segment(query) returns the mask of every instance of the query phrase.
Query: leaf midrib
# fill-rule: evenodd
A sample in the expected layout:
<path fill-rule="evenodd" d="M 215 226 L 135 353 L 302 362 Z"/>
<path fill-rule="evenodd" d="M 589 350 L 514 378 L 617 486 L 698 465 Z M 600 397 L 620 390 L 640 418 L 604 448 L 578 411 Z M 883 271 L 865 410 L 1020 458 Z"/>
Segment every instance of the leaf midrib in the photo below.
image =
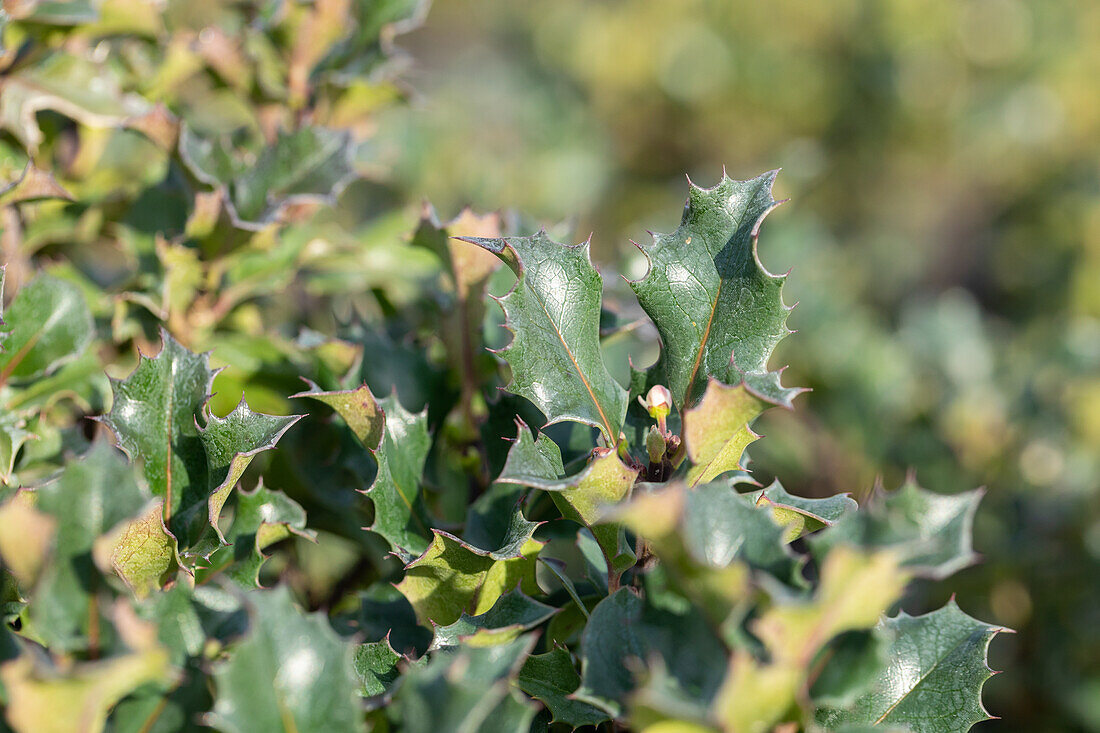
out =
<path fill-rule="evenodd" d="M 689 399 L 691 395 L 693 385 L 697 377 L 717 309 L 725 279 L 715 265 L 715 271 L 718 277 L 718 287 L 713 298 L 708 319 L 690 375 L 686 385 L 683 399 L 681 404 L 686 408 L 689 404 Z M 739 217 L 731 235 L 727 240 L 727 244 L 741 228 L 748 213 L 751 203 L 751 199 L 745 205 Z M 731 350 L 730 359 L 733 355 Z"/>
<path fill-rule="evenodd" d="M 736 441 L 745 432 L 749 431 L 747 423 L 737 429 L 730 438 L 723 443 L 710 459 L 703 463 L 696 465 L 700 470 L 695 479 L 688 484 L 693 487 L 699 484 L 703 476 L 707 474 L 718 460 L 728 446 Z"/>
<path fill-rule="evenodd" d="M 604 431 L 609 441 L 614 445 L 618 445 L 618 436 L 613 429 L 588 379 L 581 368 L 559 327 L 550 314 L 543 300 L 534 289 L 528 287 L 534 298 L 540 306 L 554 330 L 588 393 L 600 416 Z"/>
<path fill-rule="evenodd" d="M 164 520 L 166 524 L 170 520 L 172 513 L 172 484 L 173 480 L 172 469 L 172 432 L 174 409 L 176 362 L 173 358 L 169 371 L 170 381 L 172 388 L 166 391 L 165 427 L 166 431 L 166 472 L 165 476 L 166 488 L 164 510 Z"/>

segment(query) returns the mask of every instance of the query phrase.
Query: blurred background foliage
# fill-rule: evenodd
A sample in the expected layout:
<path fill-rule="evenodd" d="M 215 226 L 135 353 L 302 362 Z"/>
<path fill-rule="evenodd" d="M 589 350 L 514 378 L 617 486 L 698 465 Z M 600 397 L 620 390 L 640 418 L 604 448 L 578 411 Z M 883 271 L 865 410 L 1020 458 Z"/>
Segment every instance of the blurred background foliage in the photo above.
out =
<path fill-rule="evenodd" d="M 438 2 L 417 31 L 427 5 L 419 0 L 283 2 L 109 0 L 66 3 L 4 2 L 0 26 L 0 231 L 8 301 L 42 271 L 78 287 L 94 319 L 95 342 L 35 390 L 0 383 L 0 401 L 19 422 L 0 426 L 0 477 L 9 487 L 42 479 L 97 429 L 80 416 L 102 413 L 110 393 L 101 370 L 120 378 L 157 345 L 160 322 L 191 350 L 211 350 L 219 373 L 211 408 L 221 416 L 245 394 L 254 409 L 289 414 L 301 373 L 330 388 L 349 372 L 416 411 L 431 401 L 437 445 L 470 446 L 469 426 L 446 416 L 458 395 L 438 328 L 453 300 L 440 260 L 409 240 L 427 199 L 446 220 L 464 208 L 513 211 L 492 226 L 524 234 L 545 224 L 560 238 L 592 236 L 611 302 L 631 303 L 623 278 L 643 275 L 647 263 L 629 241 L 674 228 L 689 176 L 702 185 L 783 166 L 775 195 L 793 200 L 771 215 L 761 237 L 761 259 L 774 272 L 792 268 L 786 298 L 800 301 L 773 366 L 790 363 L 786 384 L 812 387 L 791 412 L 768 412 L 755 428 L 768 437 L 751 448 L 758 480 L 780 475 L 792 493 L 820 496 L 847 490 L 862 499 L 878 479 L 893 488 L 911 468 L 925 486 L 946 493 L 987 485 L 975 537 L 985 562 L 951 579 L 963 610 L 1020 631 L 993 643 L 993 667 L 1008 670 L 987 685 L 986 706 L 1006 719 L 982 727 L 1040 731 L 1100 731 L 1100 93 L 1100 5 L 1084 0 L 858 1 L 583 0 Z M 310 417 L 266 457 L 268 479 L 305 507 L 322 543 L 294 542 L 269 562 L 313 608 L 392 573 L 355 489 L 370 485 L 373 470 L 331 424 Z M 329 157 L 294 188 L 270 165 L 262 182 L 249 170 L 289 132 L 307 136 Z M 616 376 L 654 359 L 653 333 L 641 313 L 622 305 L 621 328 L 605 342 Z M 468 468 L 447 465 L 441 448 L 429 456 L 429 487 L 446 486 Z M 941 605 L 950 589 L 927 584 L 904 604 L 911 614 Z M 487 338 L 501 346 L 495 311 L 488 314 Z M 303 454 L 321 458 L 322 472 L 303 472 Z M 56 175 L 27 188 L 30 169 Z M 512 427 L 486 424 L 494 437 Z"/>
<path fill-rule="evenodd" d="M 773 272 L 793 268 L 786 297 L 800 302 L 790 322 L 801 333 L 783 342 L 774 365 L 789 364 L 787 383 L 813 387 L 792 412 L 772 411 L 756 426 L 767 438 L 752 449 L 758 479 L 778 475 L 800 494 L 865 493 L 879 477 L 891 488 L 912 468 L 924 484 L 946 493 L 986 484 L 976 543 L 986 562 L 952 580 L 963 608 L 1021 631 L 994 644 L 994 665 L 1008 670 L 987 686 L 988 706 L 1007 720 L 984 726 L 1036 731 L 1100 730 L 1100 212 L 1100 5 L 1082 0 L 975 0 L 934 4 L 915 0 L 843 0 L 828 3 L 631 0 L 536 3 L 480 0 L 437 4 L 424 27 L 403 40 L 416 63 L 408 77 L 419 95 L 412 108 L 395 108 L 384 117 L 380 147 L 407 195 L 426 197 L 448 214 L 467 204 L 483 209 L 513 207 L 550 222 L 577 217 L 578 240 L 593 232 L 594 252 L 610 284 L 616 272 L 638 278 L 647 265 L 629 241 L 674 228 L 687 172 L 700 185 L 713 185 L 724 167 L 740 179 L 781 166 L 776 196 L 793 200 L 770 216 L 761 236 L 761 258 Z M 912 605 L 931 607 L 948 591 L 930 586 Z"/>

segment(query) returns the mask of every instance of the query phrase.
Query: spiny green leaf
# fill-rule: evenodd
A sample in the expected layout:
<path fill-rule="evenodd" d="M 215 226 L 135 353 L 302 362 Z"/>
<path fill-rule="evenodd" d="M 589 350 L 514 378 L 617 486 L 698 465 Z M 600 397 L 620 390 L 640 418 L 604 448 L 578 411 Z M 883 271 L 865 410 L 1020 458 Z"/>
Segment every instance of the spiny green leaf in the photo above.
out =
<path fill-rule="evenodd" d="M 165 500 L 165 520 L 178 536 L 186 537 L 187 523 L 177 518 L 181 511 L 187 511 L 187 520 L 191 519 L 196 507 L 205 507 L 209 494 L 205 453 L 196 420 L 210 393 L 214 373 L 208 365 L 208 355 L 191 353 L 167 333 L 162 331 L 162 348 L 155 358 L 141 357 L 138 365 L 126 380 L 112 381 L 113 407 L 102 420 L 114 433 L 119 445 L 133 461 L 141 461 L 144 475 L 153 493 Z"/>
<path fill-rule="evenodd" d="M 439 649 L 464 645 L 472 647 L 489 646 L 511 642 L 523 632 L 545 622 L 559 610 L 530 598 L 517 588 L 499 597 L 489 610 L 479 615 L 462 614 L 458 620 L 448 626 L 436 626 L 431 649 Z"/>
<path fill-rule="evenodd" d="M 916 618 L 903 613 L 883 621 L 882 626 L 895 637 L 888 651 L 889 661 L 870 691 L 859 698 L 851 708 L 840 710 L 823 709 L 816 714 L 818 723 L 828 729 L 836 729 L 846 724 L 865 725 L 875 727 L 905 727 L 916 733 L 952 733 L 969 730 L 971 726 L 990 717 L 981 703 L 981 690 L 986 680 L 993 674 L 986 662 L 988 646 L 993 636 L 1003 629 L 980 622 L 966 615 L 953 600 L 939 610 Z"/>
<path fill-rule="evenodd" d="M 400 557 L 408 557 L 424 552 L 429 545 L 432 521 L 424 501 L 421 484 L 423 469 L 431 444 L 428 428 L 426 410 L 416 414 L 406 412 L 395 394 L 379 402 L 385 415 L 385 428 L 382 441 L 374 455 L 378 463 L 378 471 L 375 481 L 365 493 L 374 505 L 375 519 L 369 529 L 385 538 Z"/>
<path fill-rule="evenodd" d="M 551 712 L 553 722 L 563 723 L 575 727 L 598 724 L 608 719 L 607 713 L 589 704 L 573 699 L 572 695 L 580 685 L 581 679 L 567 650 L 561 647 L 556 647 L 547 653 L 529 656 L 520 671 L 517 682 L 519 688 L 544 704 Z"/>
<path fill-rule="evenodd" d="M 512 291 L 498 300 L 506 315 L 506 326 L 514 335 L 513 341 L 500 353 L 511 366 L 512 374 L 509 390 L 530 400 L 544 413 L 549 424 L 572 419 L 599 428 L 610 443 L 617 443 L 626 410 L 626 390 L 615 381 L 604 364 L 599 343 L 599 322 L 603 282 L 589 259 L 589 243 L 571 246 L 556 243 L 541 231 L 534 236 L 491 239 L 465 238 L 498 256 L 513 270 L 518 279 Z"/>
<path fill-rule="evenodd" d="M 215 532 L 222 537 L 218 519 L 227 498 L 254 456 L 261 452 L 273 449 L 281 437 L 301 416 L 276 416 L 252 412 L 242 398 L 236 408 L 223 418 L 213 415 L 209 416 L 205 427 L 200 430 L 200 435 L 205 452 L 208 469 L 207 479 L 211 489 L 207 503 L 208 519 Z"/>
<path fill-rule="evenodd" d="M 43 376 L 53 372 L 65 363 L 77 357 L 86 349 L 94 334 L 92 316 L 82 292 L 74 284 L 48 275 L 40 275 L 19 289 L 7 312 L 5 320 L 12 327 L 4 340 L 4 351 L 0 353 L 0 384 L 13 380 L 25 380 Z"/>
<path fill-rule="evenodd" d="M 432 521 L 422 493 L 421 480 L 427 455 L 431 447 L 426 410 L 416 414 L 405 411 L 395 393 L 383 400 L 377 400 L 366 384 L 352 390 L 326 392 L 307 380 L 311 389 L 293 397 L 308 397 L 328 404 L 340 415 L 376 460 L 378 467 L 375 479 L 366 493 L 374 504 L 375 520 L 369 529 L 385 538 L 398 556 L 407 561 L 428 547 Z"/>
<path fill-rule="evenodd" d="M 555 504 L 564 517 L 577 522 L 590 529 L 599 543 L 609 567 L 619 574 L 633 565 L 636 559 L 633 552 L 622 540 L 620 525 L 602 521 L 608 507 L 617 504 L 628 496 L 638 476 L 638 469 L 625 465 L 613 449 L 597 449 L 586 467 L 577 475 L 559 479 L 559 473 L 550 473 L 560 467 L 560 458 L 555 465 L 554 457 L 539 453 L 525 425 L 520 423 L 518 437 L 498 482 L 517 484 L 549 492 Z"/>
<path fill-rule="evenodd" d="M 922 489 L 911 476 L 900 488 L 893 492 L 878 491 L 860 511 L 846 513 L 833 527 L 810 538 L 814 555 L 823 556 L 837 545 L 845 543 L 868 548 L 889 547 L 902 554 L 904 566 L 919 576 L 937 579 L 942 579 L 973 563 L 977 557 L 972 548 L 972 534 L 973 520 L 984 491 L 980 489 L 953 495 L 938 494 Z"/>
<path fill-rule="evenodd" d="M 681 409 L 693 406 L 704 391 L 708 376 L 730 386 L 745 381 L 749 390 L 779 404 L 788 404 L 798 391 L 779 388 L 778 375 L 766 370 L 773 348 L 790 332 L 785 323 L 790 309 L 782 303 L 781 288 L 786 276 L 773 276 L 761 265 L 757 252 L 757 236 L 764 217 L 779 204 L 770 195 L 776 170 L 748 181 L 735 181 L 725 176 L 715 187 L 706 190 L 692 184 L 680 228 L 670 234 L 654 234 L 652 243 L 641 248 L 650 262 L 646 277 L 631 283 L 640 303 L 656 325 L 663 344 L 661 364 L 671 390 Z"/>
<path fill-rule="evenodd" d="M 830 497 L 810 499 L 789 494 L 777 479 L 767 488 L 744 494 L 744 498 L 759 506 L 770 506 L 777 522 L 787 527 L 786 541 L 792 541 L 805 534 L 835 525 L 843 516 L 858 510 L 858 504 L 847 494 L 834 495 Z"/>
<path fill-rule="evenodd" d="M 497 480 L 497 482 L 522 484 L 521 477 L 533 477 L 540 480 L 560 478 L 564 473 L 564 468 L 560 448 L 544 433 L 535 434 L 522 420 L 516 419 L 517 435 L 508 452 L 505 464 Z"/>
<path fill-rule="evenodd" d="M 253 591 L 245 597 L 252 610 L 248 636 L 234 648 L 233 653 L 214 667 L 213 675 L 217 692 L 215 706 L 210 718 L 215 727 L 231 733 L 289 730 L 305 733 L 366 730 L 358 701 L 360 684 L 353 669 L 353 647 L 336 635 L 322 614 L 304 614 L 295 606 L 287 589 L 281 586 L 269 591 Z"/>
<path fill-rule="evenodd" d="M 111 382 L 114 401 L 111 412 L 101 419 L 115 433 L 119 446 L 134 460 L 139 460 L 153 494 L 164 499 L 166 523 L 188 552 L 209 528 L 221 537 L 217 519 L 227 497 L 256 453 L 271 449 L 300 416 L 281 417 L 255 413 L 242 401 L 225 419 L 203 413 L 215 372 L 209 368 L 207 354 L 193 354 L 162 330 L 162 349 L 155 358 L 141 357 L 140 363 L 126 380 Z M 203 555 L 213 549 L 209 542 L 197 546 Z M 207 425 L 201 428 L 196 420 L 205 416 Z"/>
<path fill-rule="evenodd" d="M 502 595 L 518 586 L 527 594 L 538 593 L 535 577 L 536 556 L 544 544 L 531 538 L 538 523 L 528 522 L 517 507 L 510 529 L 501 547 L 493 551 L 476 548 L 445 532 L 434 530 L 432 543 L 425 552 L 406 567 L 404 579 L 396 586 L 413 606 L 420 622 L 425 624 L 448 625 L 457 622 L 463 613 L 480 614 L 488 612 Z"/>

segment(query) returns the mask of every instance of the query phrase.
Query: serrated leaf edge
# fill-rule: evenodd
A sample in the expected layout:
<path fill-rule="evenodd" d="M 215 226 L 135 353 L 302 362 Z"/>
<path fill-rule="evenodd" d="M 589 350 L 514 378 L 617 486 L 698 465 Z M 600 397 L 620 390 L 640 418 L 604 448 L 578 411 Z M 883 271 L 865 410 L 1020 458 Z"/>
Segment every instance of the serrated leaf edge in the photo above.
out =
<path fill-rule="evenodd" d="M 759 234 L 764 220 L 773 211 L 789 199 L 775 200 L 772 194 L 772 188 L 780 169 L 776 168 L 748 181 L 767 179 L 768 193 L 771 200 L 769 206 L 756 218 L 751 231 L 751 250 L 754 263 L 760 272 L 767 278 L 785 283 L 790 272 L 779 275 L 773 273 L 765 267 L 759 255 Z M 679 405 L 682 411 L 691 405 L 690 398 L 692 386 L 698 378 L 698 373 L 709 336 L 718 301 L 717 296 L 710 306 L 710 316 L 697 352 L 687 387 L 688 393 L 680 397 Z M 712 193 L 728 181 L 736 183 L 745 181 L 736 181 L 729 176 L 724 165 L 719 183 L 709 187 L 698 186 L 686 175 L 689 186 L 689 194 L 684 206 L 685 213 L 690 209 L 695 197 Z M 646 281 L 652 272 L 652 259 L 647 247 L 651 247 L 658 234 L 647 230 L 651 237 L 650 245 L 644 246 L 633 240 L 629 241 L 646 257 L 647 269 L 644 275 L 634 280 L 626 278 L 628 283 L 632 285 Z M 782 290 L 780 290 L 780 305 L 788 315 L 797 306 L 797 302 L 788 306 L 782 300 Z M 794 333 L 786 324 L 786 316 L 783 320 L 784 336 Z M 789 407 L 796 393 L 783 405 Z M 720 294 L 723 280 L 719 278 L 718 294 Z M 762 397 L 756 390 L 748 388 L 755 396 Z M 736 368 L 735 354 L 731 353 L 731 360 Z M 675 231 L 659 235 L 672 237 Z M 776 371 L 780 374 L 786 366 Z M 737 367 L 744 376 L 746 372 Z"/>
<path fill-rule="evenodd" d="M 952 594 L 947 603 L 943 606 L 923 614 L 910 615 L 901 608 L 896 616 L 883 618 L 883 620 L 896 621 L 904 618 L 913 620 L 925 618 L 953 609 L 969 620 L 984 627 L 985 635 L 982 648 L 982 663 L 988 673 L 980 682 L 978 689 L 978 705 L 979 709 L 985 717 L 971 723 L 972 725 L 985 720 L 995 719 L 985 706 L 982 696 L 985 682 L 1000 672 L 991 668 L 988 663 L 988 649 L 994 637 L 1001 633 L 1016 633 L 1013 629 L 994 625 L 983 622 L 971 616 L 961 609 L 957 603 L 955 594 Z M 892 705 L 871 724 L 877 726 L 922 682 L 937 668 L 942 660 L 937 660 L 933 667 L 914 682 L 908 692 Z M 958 648 L 958 643 L 951 650 Z"/>
<path fill-rule="evenodd" d="M 172 336 L 164 326 L 159 326 L 161 348 L 155 356 L 148 356 L 138 348 L 139 362 L 129 374 L 122 378 L 107 377 L 114 396 L 116 385 L 123 383 L 133 376 L 145 362 L 155 361 L 163 354 L 170 343 L 200 358 L 209 375 L 205 390 L 206 394 L 198 412 L 207 422 L 206 428 L 198 423 L 198 416 L 193 417 L 196 428 L 200 434 L 207 429 L 211 421 L 225 421 L 230 417 L 220 418 L 209 412 L 209 403 L 214 395 L 212 390 L 215 378 L 226 367 L 210 368 L 209 363 L 211 351 L 194 353 Z M 207 499 L 208 518 L 221 546 L 229 546 L 218 524 L 217 517 L 233 486 L 226 492 L 224 483 L 210 493 Z M 278 431 L 274 439 L 268 444 L 254 450 L 235 454 L 230 465 L 241 457 L 252 457 L 260 452 L 274 448 L 282 435 L 305 415 L 279 416 L 255 413 L 267 417 L 292 418 L 288 424 Z M 114 444 L 127 458 L 131 464 L 135 463 L 134 457 L 120 441 L 109 412 L 88 418 L 107 427 L 114 438 Z M 178 539 L 168 530 L 165 522 L 166 533 L 176 541 L 175 554 L 178 562 L 191 555 L 179 552 Z M 243 396 L 234 411 L 249 408 Z M 167 505 L 170 496 L 163 499 L 163 506 Z M 218 493 L 223 491 L 224 495 L 217 500 Z M 212 552 L 205 554 L 204 559 L 210 556 Z M 216 510 L 214 502 L 218 501 Z"/>
<path fill-rule="evenodd" d="M 250 409 L 243 396 L 232 412 L 220 418 L 211 413 L 206 415 L 207 426 L 200 426 L 196 418 L 195 424 L 200 434 L 206 431 L 213 422 L 222 423 L 227 422 L 235 413 L 247 411 L 253 414 L 287 419 L 286 424 L 274 433 L 268 442 L 249 451 L 235 453 L 230 463 L 231 469 L 226 480 L 213 490 L 207 500 L 208 506 L 208 518 L 222 546 L 229 546 L 219 525 L 220 513 L 230 493 L 239 480 L 232 480 L 232 476 L 236 473 L 233 469 L 241 459 L 247 459 L 241 473 L 253 457 L 264 451 L 274 449 L 283 435 L 305 415 L 274 416 L 263 413 L 256 413 Z M 207 412 L 208 403 L 203 405 L 203 413 Z"/>
<path fill-rule="evenodd" d="M 492 353 L 505 357 L 514 345 L 516 334 L 511 315 L 504 302 L 524 284 L 527 268 L 507 237 L 493 238 L 459 237 L 453 238 L 482 247 L 502 259 L 517 273 L 517 281 L 505 296 L 487 296 L 500 306 L 505 315 L 505 321 L 502 325 L 513 337 L 512 341 L 500 349 L 487 349 Z M 595 393 L 589 378 L 581 368 L 575 356 L 560 331 L 555 324 L 554 330 L 574 366 L 575 371 L 584 385 L 591 401 L 599 413 L 601 422 L 594 422 L 572 416 L 550 417 L 543 427 L 566 421 L 575 421 L 590 425 L 602 431 L 612 445 L 619 445 L 619 429 L 613 426 Z M 532 238 L 544 238 L 549 243 L 570 250 L 581 250 L 588 264 L 598 276 L 599 272 L 591 258 L 591 236 L 584 242 L 574 245 L 557 242 L 547 234 L 543 226 Z M 540 299 L 539 303 L 549 319 L 553 323 L 545 304 Z M 510 391 L 514 381 L 513 377 L 505 388 Z M 623 390 L 621 385 L 612 377 L 612 382 Z M 511 253 L 506 255 L 505 250 Z"/>

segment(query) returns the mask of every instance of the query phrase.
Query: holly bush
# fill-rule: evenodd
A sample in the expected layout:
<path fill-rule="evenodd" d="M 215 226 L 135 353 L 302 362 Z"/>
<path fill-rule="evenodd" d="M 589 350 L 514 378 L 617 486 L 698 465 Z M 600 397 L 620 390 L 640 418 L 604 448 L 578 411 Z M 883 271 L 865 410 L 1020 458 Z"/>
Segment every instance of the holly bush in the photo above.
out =
<path fill-rule="evenodd" d="M 423 16 L 422 2 L 104 2 L 4 4 L 0 157 L 7 182 L 0 193 L 7 293 L 0 361 L 0 603 L 0 697 L 4 728 L 16 731 L 515 731 L 595 728 L 646 731 L 882 730 L 957 731 L 989 717 L 981 703 L 989 641 L 1002 629 L 969 617 L 955 601 L 916 617 L 899 609 L 910 580 L 944 579 L 975 561 L 970 532 L 982 493 L 936 494 L 909 479 L 893 492 L 878 487 L 861 506 L 847 495 L 807 499 L 755 481 L 747 454 L 756 417 L 772 407 L 790 409 L 801 388 L 786 386 L 768 362 L 788 330 L 782 277 L 767 272 L 756 249 L 776 173 L 689 189 L 681 225 L 641 246 L 649 270 L 628 286 L 657 331 L 659 358 L 646 369 L 627 361 L 621 345 L 640 330 L 610 298 L 585 244 L 562 244 L 566 227 L 541 228 L 521 215 L 465 213 L 444 223 L 427 204 L 415 221 L 387 193 L 385 157 L 372 144 L 378 111 L 405 99 L 393 38 Z"/>

